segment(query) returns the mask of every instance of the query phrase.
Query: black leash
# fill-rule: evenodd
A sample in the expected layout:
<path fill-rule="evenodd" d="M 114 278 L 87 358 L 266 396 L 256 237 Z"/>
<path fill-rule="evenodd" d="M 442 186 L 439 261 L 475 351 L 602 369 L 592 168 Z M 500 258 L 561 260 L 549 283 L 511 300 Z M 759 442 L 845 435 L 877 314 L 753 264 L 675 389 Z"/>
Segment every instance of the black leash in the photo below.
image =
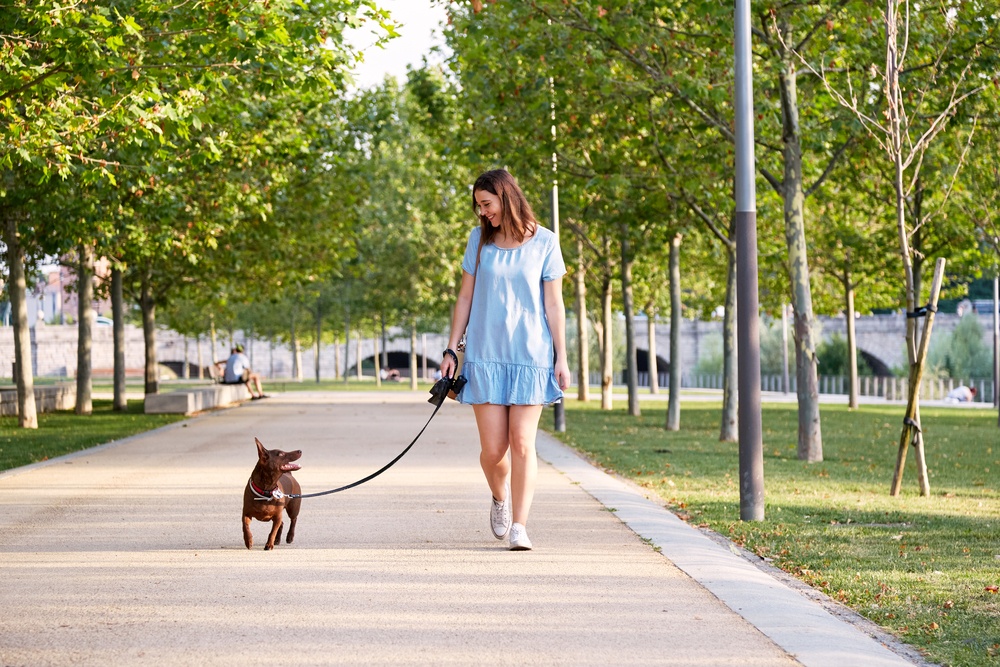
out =
<path fill-rule="evenodd" d="M 384 466 L 375 472 L 361 479 L 347 485 L 326 491 L 308 494 L 290 494 L 282 496 L 292 499 L 297 498 L 307 498 L 316 497 L 333 494 L 353 488 L 369 481 L 380 475 L 391 467 L 403 457 L 408 452 L 421 436 L 442 405 L 439 401 L 434 410 L 423 427 L 409 444 L 397 456 Z M 257 494 L 259 500 L 269 500 L 282 497 L 281 492 L 276 490 L 279 495 L 264 496 Z"/>

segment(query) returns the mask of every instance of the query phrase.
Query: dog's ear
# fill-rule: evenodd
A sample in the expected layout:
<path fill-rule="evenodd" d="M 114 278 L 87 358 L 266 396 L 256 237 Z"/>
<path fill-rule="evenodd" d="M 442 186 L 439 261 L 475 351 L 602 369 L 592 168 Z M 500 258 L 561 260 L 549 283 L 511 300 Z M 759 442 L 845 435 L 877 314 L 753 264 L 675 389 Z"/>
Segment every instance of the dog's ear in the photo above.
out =
<path fill-rule="evenodd" d="M 269 456 L 269 452 L 263 445 L 259 439 L 255 437 L 255 442 L 258 450 L 259 460 L 262 465 L 266 464 Z"/>

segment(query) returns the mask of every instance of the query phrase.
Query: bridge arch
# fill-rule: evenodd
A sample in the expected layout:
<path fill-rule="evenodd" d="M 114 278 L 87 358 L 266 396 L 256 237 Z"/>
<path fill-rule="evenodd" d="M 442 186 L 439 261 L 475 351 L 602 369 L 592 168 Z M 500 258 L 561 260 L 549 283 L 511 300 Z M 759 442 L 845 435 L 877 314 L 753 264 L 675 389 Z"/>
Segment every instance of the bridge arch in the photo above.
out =
<path fill-rule="evenodd" d="M 380 358 L 380 368 L 386 369 L 393 369 L 399 372 L 401 378 L 410 378 L 410 356 L 409 351 L 389 351 L 386 355 L 387 363 L 383 365 Z M 440 368 L 440 361 L 427 357 L 426 364 L 429 375 L 433 376 L 434 371 Z M 369 355 L 362 359 L 362 370 L 374 369 L 374 355 Z M 416 359 L 418 377 L 421 375 L 424 363 L 424 356 L 417 352 Z M 348 371 L 348 375 L 353 377 L 356 373 L 356 363 Z"/>
<path fill-rule="evenodd" d="M 892 377 L 894 374 L 889 366 L 879 358 L 873 354 L 865 350 L 859 348 L 858 352 L 860 357 L 868 366 L 876 377 Z"/>

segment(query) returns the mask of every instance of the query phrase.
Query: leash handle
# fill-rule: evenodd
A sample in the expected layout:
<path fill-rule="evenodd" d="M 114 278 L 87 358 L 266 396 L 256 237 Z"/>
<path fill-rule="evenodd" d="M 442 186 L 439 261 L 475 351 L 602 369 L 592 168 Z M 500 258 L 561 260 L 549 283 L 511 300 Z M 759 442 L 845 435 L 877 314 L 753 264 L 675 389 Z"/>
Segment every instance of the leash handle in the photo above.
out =
<path fill-rule="evenodd" d="M 288 494 L 284 497 L 291 499 L 298 498 L 307 498 L 323 496 L 347 490 L 360 485 L 369 481 L 380 475 L 391 467 L 403 457 L 412 447 L 417 442 L 441 407 L 442 403 L 438 403 L 425 424 L 411 442 L 394 458 L 384 466 L 375 472 L 361 479 L 344 486 L 326 491 L 308 494 Z"/>

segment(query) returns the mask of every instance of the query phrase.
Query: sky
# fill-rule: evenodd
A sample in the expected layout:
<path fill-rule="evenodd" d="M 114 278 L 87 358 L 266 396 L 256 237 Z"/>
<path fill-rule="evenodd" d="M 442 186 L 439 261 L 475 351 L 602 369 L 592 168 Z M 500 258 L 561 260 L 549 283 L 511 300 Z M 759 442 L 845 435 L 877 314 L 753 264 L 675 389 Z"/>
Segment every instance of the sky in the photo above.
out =
<path fill-rule="evenodd" d="M 429 52 L 433 45 L 444 45 L 438 26 L 446 20 L 446 12 L 442 5 L 433 6 L 430 0 L 378 0 L 377 5 L 388 10 L 400 25 L 398 29 L 400 36 L 390 41 L 383 50 L 373 45 L 375 39 L 368 28 L 349 32 L 348 39 L 351 44 L 364 50 L 366 60 L 355 71 L 358 86 L 366 88 L 379 84 L 388 73 L 401 80 L 405 80 L 407 64 L 418 65 L 426 54 L 430 62 L 438 62 L 443 58 L 439 55 L 433 57 Z"/>

